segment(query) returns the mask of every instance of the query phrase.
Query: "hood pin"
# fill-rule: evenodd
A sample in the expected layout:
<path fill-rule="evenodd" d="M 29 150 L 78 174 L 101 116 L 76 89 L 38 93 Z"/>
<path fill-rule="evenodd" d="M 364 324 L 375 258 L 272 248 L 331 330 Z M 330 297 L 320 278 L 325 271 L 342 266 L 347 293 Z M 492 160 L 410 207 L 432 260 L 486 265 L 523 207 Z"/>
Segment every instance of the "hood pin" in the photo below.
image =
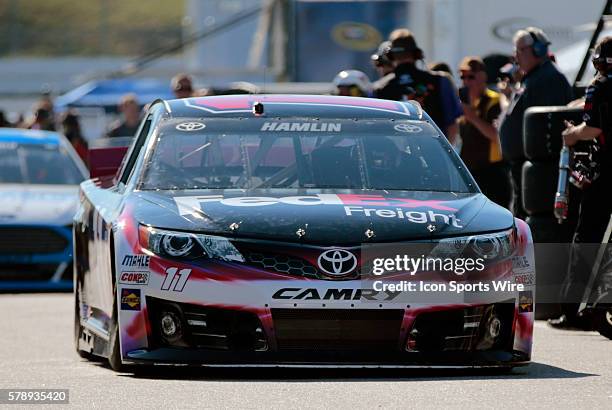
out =
<path fill-rule="evenodd" d="M 229 225 L 229 229 L 233 232 L 239 229 L 240 225 L 239 223 L 234 222 Z"/>
<path fill-rule="evenodd" d="M 436 230 L 436 226 L 432 224 L 428 224 L 427 227 L 428 231 L 431 233 L 432 233 Z"/>
<path fill-rule="evenodd" d="M 306 233 L 305 229 L 301 228 L 300 228 L 295 232 L 298 237 L 301 238 L 306 234 Z"/>
<path fill-rule="evenodd" d="M 365 232 L 365 236 L 369 239 L 373 238 L 375 236 L 375 232 L 371 229 L 367 229 Z"/>

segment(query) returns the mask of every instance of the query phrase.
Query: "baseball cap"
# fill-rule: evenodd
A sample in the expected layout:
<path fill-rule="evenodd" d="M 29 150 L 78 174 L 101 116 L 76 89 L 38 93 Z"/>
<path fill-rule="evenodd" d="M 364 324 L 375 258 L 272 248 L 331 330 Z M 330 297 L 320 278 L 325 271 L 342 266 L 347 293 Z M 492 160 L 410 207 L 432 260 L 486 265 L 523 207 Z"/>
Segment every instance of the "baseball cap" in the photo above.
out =
<path fill-rule="evenodd" d="M 390 52 L 392 53 L 413 52 L 417 52 L 418 54 L 422 54 L 422 50 L 418 47 L 415 39 L 413 34 L 410 30 L 406 29 L 397 29 L 392 32 L 389 37 L 391 44 Z"/>

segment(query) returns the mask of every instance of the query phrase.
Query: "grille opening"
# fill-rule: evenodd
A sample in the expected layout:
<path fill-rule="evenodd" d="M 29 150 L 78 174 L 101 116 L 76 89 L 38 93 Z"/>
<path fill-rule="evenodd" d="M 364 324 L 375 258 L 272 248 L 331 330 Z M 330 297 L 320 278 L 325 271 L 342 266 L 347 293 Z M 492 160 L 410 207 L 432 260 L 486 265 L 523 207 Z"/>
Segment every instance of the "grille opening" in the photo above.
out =
<path fill-rule="evenodd" d="M 259 252 L 245 252 L 245 256 L 247 263 L 263 269 L 270 270 L 281 273 L 283 273 L 315 279 L 319 277 L 319 273 L 317 268 L 305 260 L 292 256 L 280 254 L 267 254 Z"/>
<path fill-rule="evenodd" d="M 512 329 L 515 309 L 514 300 L 509 300 L 501 303 L 435 312 L 426 312 L 418 315 L 409 334 L 406 347 L 408 351 L 430 352 L 439 351 L 467 351 L 501 349 L 508 347 L 512 340 Z M 490 329 L 496 330 L 493 337 Z"/>
<path fill-rule="evenodd" d="M 0 227 L 0 255 L 46 254 L 64 252 L 66 248 L 69 244 L 69 240 L 51 228 L 37 227 Z"/>
<path fill-rule="evenodd" d="M 217 308 L 181 303 L 168 302 L 152 297 L 147 297 L 147 308 L 154 338 L 154 344 L 177 347 L 186 347 L 234 351 L 267 351 L 268 345 L 263 328 L 256 314 L 236 310 Z M 183 334 L 180 340 L 167 340 L 163 337 L 160 327 L 160 321 L 163 314 L 169 311 L 173 312 L 180 318 Z"/>
<path fill-rule="evenodd" d="M 53 277 L 60 264 L 2 264 L 0 267 L 0 280 L 9 281 L 50 281 Z M 73 275 L 72 268 L 72 263 L 70 261 L 61 274 L 60 280 L 71 280 Z"/>
<path fill-rule="evenodd" d="M 353 350 L 377 351 L 379 350 L 398 351 L 398 339 L 404 312 L 403 310 L 357 310 L 335 309 L 272 309 L 272 315 L 275 327 L 276 340 L 279 350 Z"/>

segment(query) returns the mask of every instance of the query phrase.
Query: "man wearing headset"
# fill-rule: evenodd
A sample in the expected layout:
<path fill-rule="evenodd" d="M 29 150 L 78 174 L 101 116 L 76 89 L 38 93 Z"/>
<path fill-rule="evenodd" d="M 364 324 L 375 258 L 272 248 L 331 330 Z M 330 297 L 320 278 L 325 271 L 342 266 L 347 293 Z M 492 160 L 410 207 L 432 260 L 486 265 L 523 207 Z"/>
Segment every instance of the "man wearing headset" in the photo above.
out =
<path fill-rule="evenodd" d="M 391 47 L 391 42 L 387 40 L 381 43 L 375 53 L 371 55 L 371 61 L 376 70 L 379 78 L 382 78 L 394 71 L 394 66 L 392 62 L 388 57 L 388 53 Z"/>
<path fill-rule="evenodd" d="M 522 186 L 521 182 L 522 166 L 526 160 L 523 147 L 523 119 L 525 111 L 531 106 L 552 106 L 565 105 L 572 100 L 572 91 L 570 85 L 565 77 L 551 61 L 548 50 L 550 42 L 542 30 L 534 27 L 529 27 L 522 30 L 517 31 L 513 38 L 514 48 L 514 57 L 523 75 L 522 83 L 513 92 L 507 109 L 500 119 L 500 127 L 499 131 L 504 159 L 510 163 L 513 192 L 512 210 L 515 216 L 522 218 L 527 217 L 522 205 Z"/>
<path fill-rule="evenodd" d="M 452 143 L 458 129 L 457 120 L 462 114 L 457 91 L 453 83 L 446 77 L 417 67 L 416 63 L 424 58 L 423 51 L 418 47 L 412 32 L 403 28 L 394 30 L 389 36 L 390 47 L 387 53 L 388 59 L 392 61 L 395 67 L 393 72 L 378 80 L 374 86 L 374 93 L 376 97 L 393 100 L 417 100 Z"/>
<path fill-rule="evenodd" d="M 555 327 L 571 327 L 588 328 L 588 324 L 583 323 L 577 315 L 578 307 L 584 293 L 586 284 L 590 276 L 598 247 L 589 244 L 601 243 L 612 212 L 612 203 L 609 199 L 612 183 L 612 114 L 612 37 L 608 36 L 601 40 L 594 49 L 592 60 L 597 72 L 594 79 L 586 90 L 583 117 L 583 122 L 577 126 L 566 122 L 566 129 L 563 133 L 564 143 L 569 146 L 573 146 L 579 141 L 597 140 L 601 148 L 599 175 L 590 185 L 584 188 L 580 206 L 578 222 L 573 240 L 574 244 L 586 244 L 588 245 L 573 245 L 570 265 L 563 285 L 561 294 L 563 315 L 558 319 L 550 320 L 549 324 Z"/>

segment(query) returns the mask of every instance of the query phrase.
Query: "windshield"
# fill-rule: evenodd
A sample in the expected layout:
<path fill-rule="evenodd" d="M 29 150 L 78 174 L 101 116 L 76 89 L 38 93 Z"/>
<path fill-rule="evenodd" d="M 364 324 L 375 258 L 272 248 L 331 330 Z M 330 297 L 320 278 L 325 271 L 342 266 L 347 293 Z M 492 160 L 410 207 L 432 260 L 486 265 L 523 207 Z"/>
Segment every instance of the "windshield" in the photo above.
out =
<path fill-rule="evenodd" d="M 195 189 L 236 189 L 281 188 L 412 190 L 455 192 L 475 192 L 470 177 L 460 168 L 460 163 L 449 151 L 451 147 L 435 136 L 435 130 L 427 124 L 422 124 L 420 129 L 429 127 L 431 133 L 395 133 L 398 135 L 378 135 L 367 131 L 368 127 L 360 127 L 359 132 L 344 131 L 335 133 L 317 132 L 272 132 L 218 133 L 206 124 L 206 132 L 180 132 L 172 127 L 163 127 L 142 174 L 140 189 L 148 190 Z"/>
<path fill-rule="evenodd" d="M 73 160 L 65 149 L 55 144 L 32 144 L 6 143 L 2 142 L 0 146 L 0 183 L 37 184 L 49 184 L 76 185 L 83 181 L 84 177 Z"/>

